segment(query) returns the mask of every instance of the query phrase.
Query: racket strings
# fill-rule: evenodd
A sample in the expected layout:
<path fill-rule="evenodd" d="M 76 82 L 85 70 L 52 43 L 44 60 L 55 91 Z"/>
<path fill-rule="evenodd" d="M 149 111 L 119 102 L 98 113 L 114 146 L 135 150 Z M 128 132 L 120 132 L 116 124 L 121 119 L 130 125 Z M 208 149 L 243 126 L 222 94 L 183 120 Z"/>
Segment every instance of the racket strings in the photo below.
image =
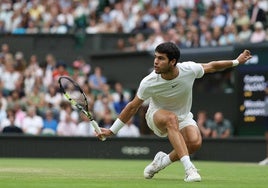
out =
<path fill-rule="evenodd" d="M 72 91 L 70 94 L 71 98 L 76 101 L 78 105 L 82 106 L 84 109 L 88 110 L 87 103 L 84 95 L 79 91 Z"/>
<path fill-rule="evenodd" d="M 61 80 L 61 84 L 64 89 L 67 94 L 68 92 L 68 96 L 84 109 L 88 110 L 88 106 L 86 97 L 85 97 L 81 91 L 81 89 L 72 82 L 70 80 L 62 78 Z"/>

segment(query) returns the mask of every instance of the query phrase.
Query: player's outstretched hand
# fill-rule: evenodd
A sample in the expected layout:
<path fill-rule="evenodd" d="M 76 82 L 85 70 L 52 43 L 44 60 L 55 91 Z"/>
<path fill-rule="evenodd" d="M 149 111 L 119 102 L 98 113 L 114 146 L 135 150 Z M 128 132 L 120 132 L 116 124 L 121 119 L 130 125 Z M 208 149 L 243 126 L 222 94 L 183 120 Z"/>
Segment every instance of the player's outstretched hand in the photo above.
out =
<path fill-rule="evenodd" d="M 96 135 L 101 141 L 104 136 L 106 138 L 111 136 L 114 135 L 112 131 L 109 129 L 103 128 L 99 128 L 101 129 L 101 133 L 96 133 Z"/>
<path fill-rule="evenodd" d="M 243 64 L 247 61 L 252 58 L 251 52 L 250 51 L 246 49 L 247 50 L 245 50 L 239 55 L 237 59 L 239 62 L 239 64 Z"/>

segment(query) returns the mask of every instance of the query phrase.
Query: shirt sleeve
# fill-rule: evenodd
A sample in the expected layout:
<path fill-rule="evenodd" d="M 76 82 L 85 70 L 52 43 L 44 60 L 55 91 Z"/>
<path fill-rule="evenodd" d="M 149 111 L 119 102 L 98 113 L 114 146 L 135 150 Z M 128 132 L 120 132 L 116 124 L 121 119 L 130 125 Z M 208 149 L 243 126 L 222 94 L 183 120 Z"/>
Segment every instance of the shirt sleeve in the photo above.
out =
<path fill-rule="evenodd" d="M 148 80 L 147 82 L 146 78 L 142 80 L 137 91 L 137 95 L 138 97 L 139 98 L 145 101 L 147 99 L 150 97 L 151 97 L 151 93 L 149 87 Z"/>
<path fill-rule="evenodd" d="M 188 61 L 183 63 L 187 68 L 187 69 L 191 69 L 194 73 L 195 74 L 195 78 L 202 78 L 200 77 L 204 76 L 205 72 L 203 66 L 202 67 L 201 63 L 197 63 L 192 61 Z"/>
<path fill-rule="evenodd" d="M 187 62 L 187 63 L 195 74 L 196 78 L 200 78 L 204 75 L 204 71 L 203 67 L 200 63 L 196 63 L 192 61 L 191 61 Z"/>

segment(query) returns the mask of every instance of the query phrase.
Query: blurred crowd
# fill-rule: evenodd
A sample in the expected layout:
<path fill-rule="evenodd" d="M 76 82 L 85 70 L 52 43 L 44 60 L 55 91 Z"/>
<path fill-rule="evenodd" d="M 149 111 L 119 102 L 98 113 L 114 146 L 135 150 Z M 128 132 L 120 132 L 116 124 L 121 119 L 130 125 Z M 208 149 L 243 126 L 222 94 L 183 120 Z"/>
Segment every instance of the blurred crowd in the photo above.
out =
<path fill-rule="evenodd" d="M 0 3 L 0 33 L 23 34 L 74 34 L 79 35 L 101 33 L 132 33 L 133 35 L 128 41 L 118 40 L 118 49 L 125 50 L 152 50 L 158 44 L 163 41 L 171 41 L 176 42 L 181 48 L 212 46 L 219 46 L 230 45 L 236 43 L 250 42 L 254 43 L 268 40 L 267 20 L 268 8 L 267 0 L 178 0 L 73 0 L 2 0 Z"/>
<path fill-rule="evenodd" d="M 60 76 L 68 76 L 74 79 L 83 89 L 88 99 L 89 105 L 89 109 L 94 115 L 94 119 L 98 122 L 101 127 L 109 128 L 127 103 L 132 97 L 132 91 L 128 90 L 119 82 L 112 84 L 108 84 L 108 78 L 102 72 L 102 68 L 97 66 L 92 71 L 90 65 L 81 57 L 77 58 L 70 66 L 64 62 L 59 60 L 52 54 L 47 54 L 44 59 L 39 59 L 37 55 L 33 54 L 27 61 L 24 57 L 24 54 L 20 51 L 12 53 L 8 44 L 2 44 L 0 55 L 0 129 L 1 133 L 22 133 L 32 135 L 49 135 L 72 136 L 94 136 L 95 132 L 89 123 L 89 120 L 85 115 L 79 114 L 63 96 L 59 89 L 58 80 Z M 139 128 L 136 124 L 135 117 L 125 124 L 128 124 L 116 136 L 131 136 L 136 137 L 141 135 Z"/>

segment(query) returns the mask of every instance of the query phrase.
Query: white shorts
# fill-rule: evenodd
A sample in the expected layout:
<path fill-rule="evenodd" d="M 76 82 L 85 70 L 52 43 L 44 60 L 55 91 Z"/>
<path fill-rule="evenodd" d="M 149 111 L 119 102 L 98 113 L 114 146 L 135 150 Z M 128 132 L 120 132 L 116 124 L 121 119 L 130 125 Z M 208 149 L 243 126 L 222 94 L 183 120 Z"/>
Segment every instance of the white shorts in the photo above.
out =
<path fill-rule="evenodd" d="M 153 118 L 154 114 L 157 110 L 153 111 L 147 111 L 146 116 L 145 116 L 148 127 L 158 136 L 161 137 L 165 137 L 167 136 L 167 132 L 163 132 L 157 128 L 157 127 L 154 122 Z M 196 126 L 197 128 L 197 124 L 196 122 L 193 118 L 193 114 L 190 112 L 184 119 L 180 120 L 181 118 L 178 117 L 179 121 L 179 130 L 180 130 L 188 126 Z"/>

